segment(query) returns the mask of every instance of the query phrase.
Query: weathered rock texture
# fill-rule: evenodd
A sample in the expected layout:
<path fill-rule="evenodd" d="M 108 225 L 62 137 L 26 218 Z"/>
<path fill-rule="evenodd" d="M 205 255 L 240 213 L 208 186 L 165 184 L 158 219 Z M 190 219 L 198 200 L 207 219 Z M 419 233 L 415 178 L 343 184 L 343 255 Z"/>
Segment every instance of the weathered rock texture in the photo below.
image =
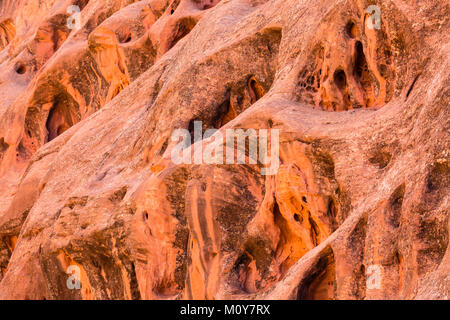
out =
<path fill-rule="evenodd" d="M 0 299 L 449 299 L 449 187 L 450 177 L 449 104 L 450 4 L 440 0 L 59 0 L 3 0 L 0 7 Z M 206 128 L 280 129 L 280 169 L 276 175 L 262 176 L 257 165 L 175 165 L 169 156 L 176 143 L 169 138 L 176 128 L 191 129 L 194 120 L 201 120 Z M 68 290 L 66 270 L 70 264 L 80 266 L 82 290 Z M 368 29 L 366 7 L 376 4 L 381 10 L 381 29 Z M 78 5 L 81 10 L 81 28 L 72 30 L 67 27 L 69 5 Z M 375 265 L 381 269 L 381 288 L 367 287 L 368 268 Z"/>

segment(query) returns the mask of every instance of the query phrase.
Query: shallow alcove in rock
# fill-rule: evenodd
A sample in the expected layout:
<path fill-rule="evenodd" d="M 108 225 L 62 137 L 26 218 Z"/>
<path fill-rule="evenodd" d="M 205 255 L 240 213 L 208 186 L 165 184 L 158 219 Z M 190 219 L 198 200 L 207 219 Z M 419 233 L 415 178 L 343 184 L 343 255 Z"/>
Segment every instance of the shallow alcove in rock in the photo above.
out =
<path fill-rule="evenodd" d="M 318 260 L 311 270 L 308 271 L 308 275 L 303 279 L 298 288 L 297 300 L 334 300 L 335 296 L 334 289 L 335 291 L 335 264 L 334 255 L 330 247 L 325 254 Z"/>
<path fill-rule="evenodd" d="M 48 133 L 47 140 L 49 142 L 56 138 L 67 130 L 74 124 L 73 120 L 73 116 L 70 110 L 66 107 L 62 101 L 57 101 L 50 110 L 48 116 L 46 123 L 46 128 Z"/>

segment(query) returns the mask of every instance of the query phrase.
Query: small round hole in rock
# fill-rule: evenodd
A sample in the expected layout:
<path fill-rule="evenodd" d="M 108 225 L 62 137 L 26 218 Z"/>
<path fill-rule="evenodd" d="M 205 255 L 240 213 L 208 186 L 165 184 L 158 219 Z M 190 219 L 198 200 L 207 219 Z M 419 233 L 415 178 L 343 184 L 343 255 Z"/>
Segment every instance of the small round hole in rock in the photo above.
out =
<path fill-rule="evenodd" d="M 294 214 L 294 220 L 298 222 L 300 222 L 300 220 L 301 220 L 299 215 L 297 214 L 298 213 Z"/>
<path fill-rule="evenodd" d="M 24 74 L 26 71 L 26 65 L 22 63 L 17 63 L 14 68 L 15 72 L 19 74 Z"/>
<path fill-rule="evenodd" d="M 349 21 L 346 26 L 345 29 L 347 36 L 348 36 L 353 39 L 354 38 L 357 36 L 357 29 L 356 25 L 353 21 Z"/>

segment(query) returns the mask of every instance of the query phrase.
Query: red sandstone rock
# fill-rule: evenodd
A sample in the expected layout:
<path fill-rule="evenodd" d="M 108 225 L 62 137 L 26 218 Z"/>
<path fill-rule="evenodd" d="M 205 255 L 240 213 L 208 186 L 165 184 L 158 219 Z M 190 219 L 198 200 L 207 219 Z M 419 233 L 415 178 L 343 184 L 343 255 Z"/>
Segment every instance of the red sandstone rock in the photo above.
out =
<path fill-rule="evenodd" d="M 443 1 L 375 1 L 381 12 L 380 29 L 369 28 L 367 8 L 374 1 L 221 0 L 116 0 L 112 1 L 66 0 L 9 0 L 0 4 L 0 299 L 448 299 L 449 289 L 449 80 L 449 5 Z M 259 165 L 175 164 L 170 157 L 177 143 L 170 139 L 175 129 L 192 130 L 194 121 L 202 121 L 203 129 L 216 128 L 225 135 L 227 129 L 280 129 L 280 169 L 273 175 L 262 176 Z M 81 290 L 68 289 L 66 271 L 70 265 L 80 269 Z M 81 8 L 80 29 L 68 29 L 71 4 Z M 370 285 L 375 271 L 379 273 L 379 288 Z"/>

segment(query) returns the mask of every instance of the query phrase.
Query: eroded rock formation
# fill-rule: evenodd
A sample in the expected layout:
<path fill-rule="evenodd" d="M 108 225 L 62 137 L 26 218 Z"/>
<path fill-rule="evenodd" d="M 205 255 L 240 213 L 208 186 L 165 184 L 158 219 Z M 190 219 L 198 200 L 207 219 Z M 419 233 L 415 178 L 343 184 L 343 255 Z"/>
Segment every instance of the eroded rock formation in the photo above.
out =
<path fill-rule="evenodd" d="M 449 114 L 449 3 L 437 0 L 340 0 L 141 0 L 5 0 L 0 3 L 0 299 L 448 299 L 449 285 Z M 170 137 L 177 128 L 192 131 L 196 121 L 202 121 L 203 129 L 216 128 L 225 136 L 226 129 L 279 129 L 279 168 L 274 175 L 262 175 L 259 164 L 175 164 L 170 155 L 178 143 Z M 69 265 L 80 269 L 81 290 L 67 287 Z M 378 6 L 381 16 L 379 28 L 374 28 L 367 7 Z M 74 5 L 80 9 L 79 26 L 69 28 L 74 16 L 68 8 Z M 369 285 L 374 271 L 379 272 L 378 286 Z"/>

